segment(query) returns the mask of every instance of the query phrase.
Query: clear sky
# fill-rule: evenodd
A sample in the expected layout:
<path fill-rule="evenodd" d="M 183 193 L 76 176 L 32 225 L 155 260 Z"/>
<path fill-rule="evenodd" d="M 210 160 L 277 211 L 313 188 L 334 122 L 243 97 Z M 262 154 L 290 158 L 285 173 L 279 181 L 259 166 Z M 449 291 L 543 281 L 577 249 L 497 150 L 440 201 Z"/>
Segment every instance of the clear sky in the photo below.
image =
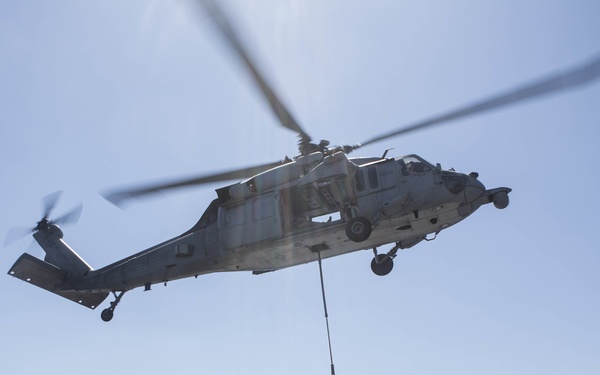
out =
<path fill-rule="evenodd" d="M 389 147 L 395 155 L 413 153 L 463 172 L 477 171 L 486 187 L 511 186 L 511 205 L 504 211 L 486 205 L 464 222 L 441 233 L 436 240 L 399 253 L 392 274 L 379 278 L 370 272 L 371 251 L 364 251 L 323 261 L 336 373 L 341 374 L 394 373 L 402 374 L 597 374 L 600 369 L 600 258 L 597 233 L 600 102 L 600 83 L 360 149 L 356 156 L 379 156 Z M 295 135 L 279 126 L 244 70 L 220 40 L 207 17 L 193 13 L 183 1 L 0 1 L 0 238 L 12 227 L 34 225 L 41 215 L 40 198 L 57 190 L 65 190 L 56 215 L 83 201 L 84 209 L 78 225 L 65 228 L 65 241 L 96 269 L 190 229 L 214 197 L 217 185 L 171 193 L 118 210 L 97 193 L 105 189 L 274 161 L 296 153 Z M 224 3 L 272 84 L 310 135 L 340 144 L 357 142 L 585 61 L 600 52 L 600 2 L 588 0 L 466 1 L 365 1 L 229 0 Z M 100 321 L 100 312 L 109 302 L 92 311 L 6 275 L 0 278 L 0 374 L 62 373 L 95 375 L 108 373 L 301 374 L 330 373 L 317 263 L 257 276 L 246 273 L 213 274 L 126 293 L 110 324 Z M 3 249 L 0 262 L 5 273 L 24 250 L 41 257 L 42 253 L 27 237 Z"/>

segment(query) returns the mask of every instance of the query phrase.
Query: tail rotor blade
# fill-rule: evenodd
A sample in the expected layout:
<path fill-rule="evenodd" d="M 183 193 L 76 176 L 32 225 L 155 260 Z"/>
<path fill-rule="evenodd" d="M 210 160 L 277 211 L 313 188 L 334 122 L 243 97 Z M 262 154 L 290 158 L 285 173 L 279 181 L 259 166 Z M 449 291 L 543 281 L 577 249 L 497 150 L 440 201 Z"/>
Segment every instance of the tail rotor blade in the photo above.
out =
<path fill-rule="evenodd" d="M 11 228 L 7 233 L 3 246 L 7 246 L 33 233 L 33 229 L 31 228 L 19 227 L 21 228 Z"/>
<path fill-rule="evenodd" d="M 76 207 L 70 211 L 66 213 L 60 217 L 52 221 L 54 222 L 52 223 L 64 225 L 67 224 L 74 224 L 78 221 L 81 214 L 83 205 L 81 204 Z"/>
<path fill-rule="evenodd" d="M 42 199 L 42 203 L 44 216 L 36 226 L 32 228 L 22 227 L 17 227 L 9 229 L 4 240 L 4 246 L 7 246 L 27 236 L 40 229 L 42 225 L 47 225 L 50 223 L 61 224 L 73 224 L 77 222 L 82 212 L 82 206 L 81 204 L 53 221 L 49 218 L 63 192 L 61 190 L 48 195 Z"/>
<path fill-rule="evenodd" d="M 48 195 L 43 198 L 43 212 L 44 218 L 48 218 L 55 207 L 62 194 L 62 191 L 57 191 Z"/>

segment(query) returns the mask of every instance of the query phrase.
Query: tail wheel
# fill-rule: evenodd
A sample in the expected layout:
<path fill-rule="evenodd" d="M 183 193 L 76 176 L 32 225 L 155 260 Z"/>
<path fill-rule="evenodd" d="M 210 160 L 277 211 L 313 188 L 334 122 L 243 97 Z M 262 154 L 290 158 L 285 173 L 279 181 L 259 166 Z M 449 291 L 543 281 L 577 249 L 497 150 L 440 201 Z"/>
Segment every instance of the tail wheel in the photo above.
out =
<path fill-rule="evenodd" d="M 110 307 L 109 307 L 105 309 L 101 312 L 101 318 L 104 322 L 108 322 L 111 321 L 114 315 L 114 311 L 119 303 L 121 299 L 126 291 L 127 290 L 123 290 L 118 292 L 116 291 L 112 291 L 113 295 L 115 296 L 115 300 L 112 302 L 110 302 Z"/>
<path fill-rule="evenodd" d="M 104 322 L 108 322 L 113 319 L 114 311 L 110 308 L 106 308 L 108 309 L 104 309 L 101 313 L 101 318 Z"/>
<path fill-rule="evenodd" d="M 355 242 L 362 242 L 369 238 L 372 231 L 372 226 L 369 220 L 363 217 L 356 217 L 351 220 L 346 226 L 346 233 L 349 239 Z"/>

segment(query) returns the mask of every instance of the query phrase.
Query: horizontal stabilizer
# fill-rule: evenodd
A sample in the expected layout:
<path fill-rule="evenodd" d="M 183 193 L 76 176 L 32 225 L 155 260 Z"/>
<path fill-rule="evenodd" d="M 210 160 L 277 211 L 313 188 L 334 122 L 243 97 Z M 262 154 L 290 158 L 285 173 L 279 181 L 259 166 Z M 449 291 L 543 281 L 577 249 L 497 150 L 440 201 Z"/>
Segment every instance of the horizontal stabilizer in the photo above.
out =
<path fill-rule="evenodd" d="M 63 291 L 67 280 L 67 276 L 66 272 L 55 266 L 30 255 L 25 252 L 15 263 L 11 268 L 8 273 L 10 275 L 65 298 L 92 309 L 94 309 L 103 302 L 109 293 L 105 292 L 95 293 L 89 293 L 74 291 Z"/>

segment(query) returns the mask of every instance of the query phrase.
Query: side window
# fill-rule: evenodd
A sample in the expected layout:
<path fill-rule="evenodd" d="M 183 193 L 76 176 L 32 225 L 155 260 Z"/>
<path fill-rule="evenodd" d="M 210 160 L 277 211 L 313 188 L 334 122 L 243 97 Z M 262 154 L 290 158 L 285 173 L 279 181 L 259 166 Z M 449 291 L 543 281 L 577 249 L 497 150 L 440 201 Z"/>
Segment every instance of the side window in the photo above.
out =
<path fill-rule="evenodd" d="M 358 169 L 355 174 L 355 182 L 357 191 L 362 192 L 360 191 L 364 191 L 365 187 L 365 184 L 363 171 L 362 169 Z"/>
<path fill-rule="evenodd" d="M 373 189 L 377 188 L 379 185 L 378 177 L 377 172 L 377 168 L 373 166 L 368 169 L 369 188 Z"/>

